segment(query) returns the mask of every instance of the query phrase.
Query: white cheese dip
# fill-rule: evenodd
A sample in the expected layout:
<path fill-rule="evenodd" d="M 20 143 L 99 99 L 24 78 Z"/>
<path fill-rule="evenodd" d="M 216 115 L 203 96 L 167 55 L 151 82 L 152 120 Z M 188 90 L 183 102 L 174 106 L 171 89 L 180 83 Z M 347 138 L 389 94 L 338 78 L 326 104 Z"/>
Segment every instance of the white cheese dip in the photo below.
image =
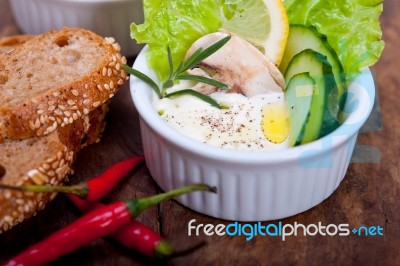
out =
<path fill-rule="evenodd" d="M 227 107 L 227 109 L 218 109 L 203 101 L 193 96 L 187 95 L 176 97 L 172 99 L 166 98 L 161 99 L 154 97 L 154 107 L 159 113 L 170 125 L 178 130 L 183 134 L 189 137 L 211 145 L 223 148 L 239 150 L 274 150 L 288 148 L 288 143 L 287 139 L 279 144 L 270 142 L 265 136 L 262 129 L 262 112 L 265 107 L 272 104 L 284 104 L 284 93 L 274 93 L 262 94 L 255 96 L 249 98 L 241 94 L 220 92 L 215 92 L 209 95 L 222 105 Z"/>

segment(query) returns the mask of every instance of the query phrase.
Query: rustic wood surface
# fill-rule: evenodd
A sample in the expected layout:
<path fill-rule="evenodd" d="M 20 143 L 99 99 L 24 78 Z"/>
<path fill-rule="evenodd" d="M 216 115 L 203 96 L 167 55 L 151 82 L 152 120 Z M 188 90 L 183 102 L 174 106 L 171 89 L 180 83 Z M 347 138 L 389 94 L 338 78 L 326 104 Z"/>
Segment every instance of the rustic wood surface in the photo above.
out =
<path fill-rule="evenodd" d="M 400 265 L 400 168 L 399 164 L 400 150 L 400 103 L 400 85 L 399 70 L 400 54 L 399 50 L 400 38 L 400 2 L 396 0 L 385 0 L 382 22 L 386 47 L 380 62 L 374 68 L 380 101 L 383 128 L 379 131 L 359 134 L 358 143 L 375 147 L 382 155 L 379 163 L 352 163 L 343 181 L 333 195 L 316 207 L 299 215 L 282 220 L 283 223 L 322 224 L 333 224 L 347 223 L 351 226 L 378 225 L 384 228 L 384 236 L 362 237 L 351 235 L 347 237 L 297 236 L 283 242 L 278 238 L 258 236 L 247 242 L 244 237 L 196 237 L 187 235 L 187 224 L 192 219 L 196 219 L 198 223 L 208 223 L 215 224 L 228 222 L 198 214 L 172 201 L 163 204 L 146 212 L 139 219 L 171 241 L 178 254 L 167 261 L 156 261 L 124 248 L 110 239 L 101 239 L 83 248 L 56 261 L 52 265 L 151 265 L 156 264 L 179 265 L 351 265 Z M 137 113 L 130 99 L 127 83 L 113 100 L 108 118 L 108 125 L 101 143 L 86 148 L 79 156 L 75 166 L 75 175 L 70 178 L 73 184 L 98 174 L 113 163 L 130 156 L 142 154 L 142 150 Z M 60 195 L 35 217 L 17 226 L 12 230 L 0 235 L 0 260 L 8 258 L 79 217 L 79 213 L 64 196 Z M 149 174 L 147 168 L 143 165 L 136 170 L 105 199 L 106 202 L 133 197 L 140 197 L 155 194 L 159 190 Z M 20 33 L 12 17 L 7 0 L 0 0 L 0 37 Z"/>

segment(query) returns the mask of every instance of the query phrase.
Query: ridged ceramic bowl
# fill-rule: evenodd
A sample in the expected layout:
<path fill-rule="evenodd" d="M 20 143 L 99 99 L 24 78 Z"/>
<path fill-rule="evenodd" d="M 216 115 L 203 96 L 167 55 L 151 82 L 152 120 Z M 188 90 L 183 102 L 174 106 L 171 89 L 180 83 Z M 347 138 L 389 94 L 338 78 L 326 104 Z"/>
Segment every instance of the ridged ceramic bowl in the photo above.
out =
<path fill-rule="evenodd" d="M 364 123 L 372 110 L 375 94 L 374 80 L 371 73 L 368 69 L 358 77 L 349 87 L 349 94 L 345 109 L 348 113 L 346 120 L 337 130 L 317 141 L 304 145 L 279 151 L 264 151 L 246 152 L 227 150 L 207 145 L 184 136 L 165 122 L 152 107 L 153 90 L 136 77 L 131 77 L 130 84 L 132 98 L 140 117 L 141 134 L 147 165 L 151 174 L 163 191 L 194 183 L 204 183 L 218 187 L 218 194 L 198 192 L 183 196 L 177 199 L 182 204 L 198 212 L 219 218 L 238 221 L 259 221 L 281 219 L 303 212 L 315 206 L 331 195 L 339 185 L 346 173 L 356 141 L 359 129 Z M 146 46 L 139 55 L 133 67 L 155 79 L 155 74 L 148 67 L 145 56 Z"/>
<path fill-rule="evenodd" d="M 130 37 L 130 33 L 129 26 L 132 21 L 138 23 L 143 21 L 143 9 L 141 0 L 9 0 L 11 9 L 17 24 L 24 33 L 31 34 L 39 34 L 54 29 L 59 29 L 65 26 L 85 28 L 105 37 L 114 37 L 121 46 L 121 53 L 126 56 L 137 55 L 142 47 L 137 45 Z"/>

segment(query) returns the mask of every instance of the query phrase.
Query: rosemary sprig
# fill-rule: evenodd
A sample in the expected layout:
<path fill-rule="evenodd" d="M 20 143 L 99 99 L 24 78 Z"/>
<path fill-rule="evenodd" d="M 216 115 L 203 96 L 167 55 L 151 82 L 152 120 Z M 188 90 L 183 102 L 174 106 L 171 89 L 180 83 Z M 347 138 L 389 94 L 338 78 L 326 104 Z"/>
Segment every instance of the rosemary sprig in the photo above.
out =
<path fill-rule="evenodd" d="M 195 90 L 189 89 L 185 89 L 183 90 L 179 90 L 165 95 L 166 98 L 170 98 L 183 95 L 191 95 L 196 97 L 206 102 L 219 109 L 222 109 L 222 106 L 212 98 Z"/>
<path fill-rule="evenodd" d="M 123 66 L 124 70 L 148 84 L 155 92 L 160 99 L 167 97 L 174 97 L 184 95 L 192 95 L 208 103 L 217 108 L 222 109 L 221 105 L 209 96 L 200 93 L 191 89 L 180 90 L 172 93 L 167 94 L 167 89 L 173 87 L 175 80 L 189 80 L 201 82 L 207 84 L 223 89 L 228 89 L 228 85 L 212 79 L 201 76 L 187 74 L 186 71 L 193 68 L 205 59 L 217 51 L 231 39 L 229 35 L 205 49 L 200 48 L 193 53 L 189 58 L 181 62 L 181 63 L 174 72 L 171 51 L 168 45 L 167 49 L 169 69 L 170 70 L 168 78 L 161 85 L 157 83 L 145 74 L 126 65 Z"/>

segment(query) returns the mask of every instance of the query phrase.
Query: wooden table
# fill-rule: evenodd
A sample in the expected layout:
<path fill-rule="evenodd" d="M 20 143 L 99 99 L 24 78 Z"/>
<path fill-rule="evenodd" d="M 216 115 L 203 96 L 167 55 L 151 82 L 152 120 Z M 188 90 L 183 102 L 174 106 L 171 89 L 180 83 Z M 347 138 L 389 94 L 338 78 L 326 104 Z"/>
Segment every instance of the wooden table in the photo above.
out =
<path fill-rule="evenodd" d="M 379 63 L 373 67 L 376 77 L 381 107 L 383 130 L 359 134 L 358 143 L 373 146 L 381 152 L 380 163 L 354 163 L 350 165 L 346 176 L 334 194 L 318 206 L 304 213 L 282 220 L 284 224 L 298 222 L 306 225 L 319 223 L 332 224 L 348 223 L 352 226 L 367 226 L 378 225 L 384 228 L 384 236 L 358 236 L 352 235 L 345 237 L 302 236 L 292 237 L 283 242 L 280 238 L 258 236 L 247 242 L 244 237 L 225 237 L 187 236 L 188 221 L 196 219 L 198 223 L 225 224 L 229 222 L 202 215 L 185 208 L 172 200 L 148 211 L 138 219 L 169 239 L 176 250 L 182 252 L 167 261 L 155 261 L 122 247 L 117 243 L 108 239 L 102 239 L 56 261 L 53 265 L 141 265 L 158 264 L 179 265 L 297 265 L 400 265 L 400 169 L 399 165 L 400 149 L 400 87 L 399 70 L 400 54 L 399 50 L 400 32 L 400 2 L 396 0 L 386 0 L 382 23 L 386 48 Z M 108 118 L 108 126 L 100 143 L 87 148 L 80 154 L 75 166 L 75 175 L 71 177 L 71 182 L 76 183 L 98 174 L 113 163 L 130 156 L 142 154 L 142 150 L 137 113 L 130 100 L 129 89 L 126 85 L 113 100 Z M 47 235 L 77 218 L 79 214 L 64 196 L 59 196 L 44 209 L 33 218 L 10 231 L 0 235 L 0 260 L 9 257 L 43 238 Z M 143 165 L 121 184 L 104 200 L 106 202 L 133 197 L 143 197 L 160 191 Z M 0 0 L 0 37 L 20 33 L 10 13 L 7 0 Z"/>

